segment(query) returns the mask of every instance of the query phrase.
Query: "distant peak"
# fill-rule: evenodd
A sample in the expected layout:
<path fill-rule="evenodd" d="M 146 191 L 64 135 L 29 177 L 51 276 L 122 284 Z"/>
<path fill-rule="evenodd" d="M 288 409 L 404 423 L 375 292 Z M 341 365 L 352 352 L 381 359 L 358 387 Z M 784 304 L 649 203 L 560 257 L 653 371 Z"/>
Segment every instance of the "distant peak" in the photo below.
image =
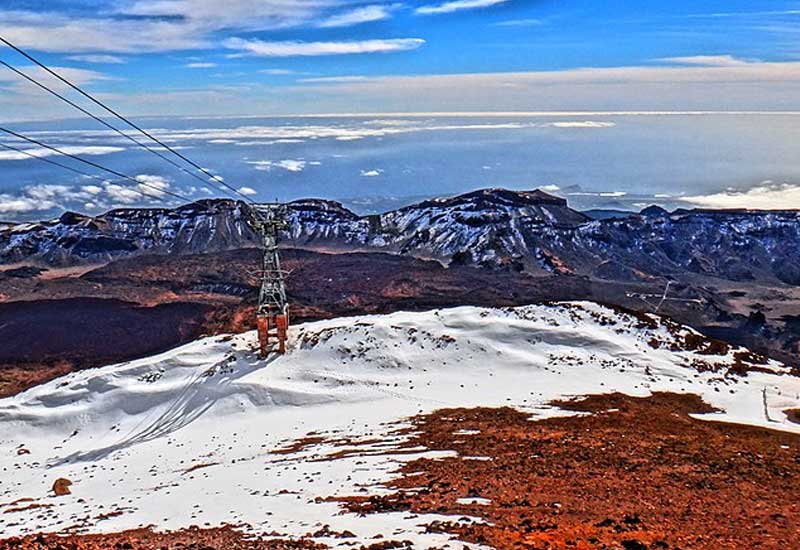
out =
<path fill-rule="evenodd" d="M 502 188 L 487 188 L 463 195 L 463 197 L 468 197 L 472 195 L 481 194 L 484 196 L 530 203 L 545 204 L 549 203 L 553 204 L 566 205 L 568 202 L 564 199 L 550 194 L 538 189 L 527 191 L 519 191 Z"/>
<path fill-rule="evenodd" d="M 665 209 L 657 205 L 651 205 L 640 212 L 641 215 L 647 217 L 665 217 L 669 216 L 669 212 Z"/>
<path fill-rule="evenodd" d="M 59 218 L 59 222 L 65 225 L 76 225 L 91 219 L 89 216 L 74 212 L 70 211 L 65 211 Z"/>
<path fill-rule="evenodd" d="M 448 207 L 471 203 L 478 203 L 482 206 L 495 205 L 511 206 L 542 205 L 548 204 L 566 207 L 568 203 L 565 199 L 551 195 L 538 189 L 527 191 L 518 191 L 501 188 L 485 188 L 450 197 L 433 199 L 407 208 L 411 208 L 437 206 L 442 207 Z"/>

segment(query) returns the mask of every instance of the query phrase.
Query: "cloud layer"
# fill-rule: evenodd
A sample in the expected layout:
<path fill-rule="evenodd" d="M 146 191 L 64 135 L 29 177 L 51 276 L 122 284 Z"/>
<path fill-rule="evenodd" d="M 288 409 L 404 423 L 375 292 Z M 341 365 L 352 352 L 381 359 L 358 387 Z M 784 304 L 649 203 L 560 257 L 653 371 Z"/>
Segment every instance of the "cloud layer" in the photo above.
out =
<path fill-rule="evenodd" d="M 45 148 L 21 148 L 25 153 L 0 149 L 0 161 L 19 161 L 30 160 L 31 156 L 40 158 L 60 156 L 60 154 Z M 121 147 L 109 146 L 63 146 L 57 148 L 65 153 L 80 156 L 95 156 L 112 154 L 124 151 L 125 149 Z"/>
<path fill-rule="evenodd" d="M 800 185 L 787 183 L 777 183 L 770 181 L 766 181 L 745 190 L 731 189 L 717 193 L 684 197 L 681 200 L 703 208 L 723 209 L 787 210 L 792 209 L 800 209 Z"/>
<path fill-rule="evenodd" d="M 487 105 L 498 111 L 560 110 L 577 111 L 666 111 L 785 110 L 800 109 L 800 61 L 768 62 L 742 60 L 727 56 L 698 56 L 644 65 L 596 68 L 591 67 L 549 71 L 501 72 L 368 77 L 350 81 L 316 83 L 312 91 L 327 98 L 342 97 L 361 105 L 383 105 L 385 110 L 412 111 L 487 111 Z"/>
<path fill-rule="evenodd" d="M 422 46 L 426 42 L 418 38 L 390 39 L 378 39 L 355 41 L 302 42 L 298 41 L 286 41 L 280 42 L 257 40 L 245 40 L 238 38 L 232 38 L 224 42 L 226 48 L 240 51 L 240 56 L 278 57 L 316 56 L 395 52 L 413 50 Z"/>
<path fill-rule="evenodd" d="M 370 4 L 348 0 L 227 0 L 222 5 L 216 0 L 137 0 L 130 2 L 109 0 L 98 3 L 96 16 L 46 9 L 0 9 L 0 35 L 23 47 L 44 51 L 83 54 L 79 59 L 95 63 L 118 63 L 120 58 L 108 55 L 116 53 L 140 53 L 208 49 L 217 45 L 217 34 L 223 31 L 238 32 L 271 31 L 304 28 L 332 29 L 377 22 L 391 18 L 395 12 L 411 9 L 401 3 L 376 0 Z M 420 14 L 444 13 L 499 4 L 508 0 L 460 0 L 435 6 L 424 6 L 415 11 Z"/>
<path fill-rule="evenodd" d="M 422 15 L 433 15 L 450 13 L 458 11 L 480 8 L 485 8 L 504 3 L 510 0 L 456 0 L 440 4 L 421 6 L 414 11 Z"/>
<path fill-rule="evenodd" d="M 109 181 L 81 185 L 47 184 L 28 185 L 15 194 L 7 193 L 0 194 L 0 214 L 11 215 L 26 214 L 34 212 L 42 212 L 55 209 L 68 209 L 67 205 L 79 204 L 83 210 L 94 211 L 116 207 L 169 203 L 173 203 L 164 192 L 172 188 L 171 182 L 162 176 L 147 174 L 141 174 L 135 177 L 139 184 L 121 184 L 117 182 Z"/>
<path fill-rule="evenodd" d="M 371 5 L 358 8 L 328 17 L 316 25 L 321 28 L 328 28 L 347 27 L 360 24 L 388 19 L 392 16 L 392 12 L 398 9 L 399 5 Z"/>
<path fill-rule="evenodd" d="M 248 161 L 247 164 L 254 166 L 256 170 L 263 171 L 270 171 L 274 169 L 281 169 L 290 172 L 298 173 L 303 171 L 308 165 L 319 165 L 320 163 L 316 161 L 309 162 L 301 159 L 294 160 L 292 159 L 284 159 L 286 160 L 272 161 Z"/>
<path fill-rule="evenodd" d="M 513 131 L 539 128 L 576 129 L 606 129 L 615 127 L 616 123 L 611 121 L 567 120 L 549 122 L 489 120 L 474 120 L 453 121 L 398 117 L 389 119 L 345 119 L 338 123 L 321 124 L 311 119 L 307 123 L 264 125 L 247 125 L 230 128 L 201 127 L 189 129 L 148 129 L 159 134 L 160 138 L 181 147 L 191 146 L 193 142 L 202 141 L 217 145 L 262 146 L 296 144 L 312 140 L 331 139 L 344 142 L 398 135 L 427 132 L 476 131 Z M 90 132 L 54 131 L 41 134 L 42 139 L 52 141 L 78 136 L 85 140 L 124 145 L 126 141 L 110 131 L 99 130 Z M 313 164 L 302 159 L 288 159 L 279 161 L 252 161 L 251 164 L 262 163 L 266 167 L 288 169 L 305 167 L 299 163 Z M 84 150 L 97 150 L 97 154 L 111 153 L 98 146 L 82 146 Z"/>

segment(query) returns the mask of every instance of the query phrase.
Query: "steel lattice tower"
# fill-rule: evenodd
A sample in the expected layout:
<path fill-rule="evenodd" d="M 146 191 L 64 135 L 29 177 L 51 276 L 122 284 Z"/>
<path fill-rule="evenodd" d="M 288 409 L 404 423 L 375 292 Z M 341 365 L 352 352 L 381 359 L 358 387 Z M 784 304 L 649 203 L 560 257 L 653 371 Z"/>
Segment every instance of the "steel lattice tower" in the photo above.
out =
<path fill-rule="evenodd" d="M 275 337 L 278 344 L 277 353 L 284 354 L 289 322 L 289 315 L 284 278 L 285 272 L 281 266 L 278 245 L 280 232 L 288 228 L 285 205 L 277 204 L 259 204 L 253 206 L 254 226 L 261 237 L 263 250 L 262 272 L 258 308 L 256 314 L 261 356 L 266 357 L 270 351 L 270 338 Z"/>

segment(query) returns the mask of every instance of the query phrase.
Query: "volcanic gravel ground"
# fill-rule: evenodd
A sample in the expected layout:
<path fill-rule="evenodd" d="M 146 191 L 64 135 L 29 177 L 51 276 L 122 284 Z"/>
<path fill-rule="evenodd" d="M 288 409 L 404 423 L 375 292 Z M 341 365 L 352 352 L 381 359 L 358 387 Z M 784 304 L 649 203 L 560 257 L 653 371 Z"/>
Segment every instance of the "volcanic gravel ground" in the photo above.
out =
<path fill-rule="evenodd" d="M 230 527 L 213 529 L 191 528 L 174 532 L 157 533 L 149 529 L 140 529 L 110 534 L 61 536 L 55 535 L 38 535 L 0 540 L 0 550 L 150 550 L 154 549 L 165 550 L 179 549 L 184 550 L 321 550 L 328 547 L 308 540 L 299 540 L 265 539 L 248 537 Z"/>
<path fill-rule="evenodd" d="M 449 409 L 416 418 L 405 432 L 411 436 L 406 446 L 458 452 L 458 457 L 414 460 L 403 467 L 401 476 L 389 486 L 397 491 L 387 496 L 355 497 L 345 500 L 348 510 L 363 513 L 398 511 L 454 515 L 454 521 L 432 524 L 429 529 L 450 532 L 458 538 L 503 549 L 722 550 L 726 549 L 796 549 L 800 540 L 800 436 L 765 429 L 697 420 L 689 414 L 710 412 L 711 408 L 694 395 L 656 394 L 646 399 L 614 394 L 558 404 L 581 415 L 537 421 L 511 408 Z"/>

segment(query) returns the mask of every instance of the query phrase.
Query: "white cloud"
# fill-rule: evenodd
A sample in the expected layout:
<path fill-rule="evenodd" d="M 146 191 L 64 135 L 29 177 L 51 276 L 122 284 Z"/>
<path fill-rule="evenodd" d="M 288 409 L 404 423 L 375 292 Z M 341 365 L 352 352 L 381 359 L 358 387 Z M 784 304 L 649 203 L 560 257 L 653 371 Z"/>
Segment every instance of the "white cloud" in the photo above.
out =
<path fill-rule="evenodd" d="M 203 29 L 219 30 L 229 28 L 242 28 L 250 30 L 263 30 L 287 28 L 307 23 L 320 16 L 324 10 L 344 2 L 313 0 L 226 0 L 222 3 L 218 0 L 138 0 L 124 10 L 125 14 L 156 18 L 164 18 L 182 21 L 188 26 Z"/>
<path fill-rule="evenodd" d="M 276 168 L 285 170 L 289 172 L 299 173 L 303 171 L 309 163 L 304 160 L 299 160 L 285 159 L 287 160 L 273 161 L 251 161 L 246 163 L 254 166 L 256 170 L 263 171 L 269 171 Z M 320 163 L 312 163 L 316 165 Z"/>
<path fill-rule="evenodd" d="M 231 128 L 201 127 L 186 129 L 149 129 L 158 132 L 160 137 L 172 143 L 181 143 L 184 148 L 193 141 L 203 141 L 214 144 L 235 144 L 239 146 L 264 146 L 278 144 L 294 144 L 321 139 L 333 139 L 341 141 L 349 141 L 423 132 L 458 131 L 491 131 L 536 129 L 544 124 L 530 121 L 508 122 L 503 120 L 491 121 L 470 120 L 448 123 L 440 119 L 434 113 L 425 115 L 424 119 L 389 118 L 364 120 L 357 118 L 329 125 L 309 123 L 303 124 L 279 124 L 274 126 L 256 125 L 248 125 Z M 315 164 L 301 159 L 288 161 L 256 161 L 263 166 L 285 168 L 275 163 L 304 162 L 309 165 Z M 92 133 L 91 137 L 101 140 L 117 138 L 112 132 L 99 130 Z M 62 135 L 72 135 L 68 132 L 52 132 L 47 134 L 49 139 L 57 139 Z M 507 117 L 516 116 L 512 113 L 506 113 Z M 531 117 L 540 115 L 532 112 Z M 518 117 L 525 117 L 524 113 Z"/>
<path fill-rule="evenodd" d="M 361 176 L 364 177 L 377 177 L 381 175 L 384 171 L 381 169 L 373 169 L 371 170 L 362 170 L 361 172 Z"/>
<path fill-rule="evenodd" d="M 693 14 L 686 17 L 691 18 L 729 18 L 744 17 L 749 19 L 754 17 L 763 16 L 800 15 L 800 10 L 794 9 L 789 9 L 787 10 L 775 10 L 757 11 L 735 12 L 720 12 L 701 14 Z"/>
<path fill-rule="evenodd" d="M 39 184 L 24 187 L 18 195 L 13 195 L 6 193 L 0 195 L 0 213 L 14 214 L 48 210 L 62 206 L 63 201 L 84 200 L 90 197 L 85 190 L 77 190 L 71 186 L 55 184 Z"/>
<path fill-rule="evenodd" d="M 711 67 L 737 67 L 747 65 L 748 61 L 742 60 L 729 55 L 707 56 L 701 55 L 699 56 L 677 57 L 663 58 L 658 61 L 676 65 L 700 66 Z"/>
<path fill-rule="evenodd" d="M 523 27 L 540 26 L 545 25 L 545 21 L 538 19 L 518 19 L 516 20 L 512 20 L 502 21 L 494 24 L 494 26 L 503 27 Z"/>
<path fill-rule="evenodd" d="M 615 114 L 677 114 L 702 115 L 716 112 L 749 113 L 768 111 L 791 111 L 800 109 L 800 61 L 762 62 L 741 60 L 737 63 L 717 61 L 713 66 L 670 62 L 629 66 L 507 73 L 472 73 L 366 77 L 341 81 L 303 82 L 287 85 L 263 84 L 235 90 L 213 89 L 207 86 L 196 89 L 106 94 L 102 96 L 128 115 L 207 115 L 211 106 L 219 115 L 240 115 L 244 112 L 279 114 L 351 113 L 356 105 L 359 112 L 386 113 L 485 113 L 489 111 L 524 116 L 560 115 L 571 111 L 577 118 Z M 0 93 L 0 118 L 19 120 L 59 118 L 64 116 L 64 107 L 48 98 L 34 95 L 29 91 L 23 95 Z"/>
<path fill-rule="evenodd" d="M 111 184 L 107 185 L 105 190 L 108 196 L 114 201 L 119 204 L 128 205 L 136 203 L 142 200 L 144 197 L 142 193 L 135 189 L 117 184 Z"/>
<path fill-rule="evenodd" d="M 103 192 L 103 188 L 95 185 L 87 185 L 80 187 L 82 191 L 91 195 L 97 195 Z"/>
<path fill-rule="evenodd" d="M 489 7 L 507 2 L 508 0 L 456 0 L 436 5 L 430 5 L 422 6 L 416 9 L 415 13 L 422 15 L 427 15 L 451 13 L 457 11 L 463 10 Z"/>
<path fill-rule="evenodd" d="M 393 11 L 399 7 L 396 5 L 371 5 L 357 8 L 350 11 L 332 16 L 320 22 L 317 26 L 321 28 L 329 28 L 344 27 L 389 19 Z"/>
<path fill-rule="evenodd" d="M 94 156 L 105 155 L 124 151 L 125 149 L 120 147 L 102 146 L 63 146 L 57 148 L 62 151 L 69 154 L 81 156 Z M 30 155 L 40 158 L 53 156 L 57 156 L 60 154 L 48 149 L 38 148 L 33 148 L 23 149 L 27 155 L 16 151 L 0 151 L 0 161 L 30 160 Z"/>
<path fill-rule="evenodd" d="M 0 194 L 0 213 L 7 214 L 14 214 L 48 210 L 59 206 L 54 202 L 50 200 L 42 200 L 24 196 L 15 196 L 7 194 Z"/>
<path fill-rule="evenodd" d="M 540 190 L 547 192 L 556 192 L 560 190 L 560 186 L 552 184 L 551 185 L 547 185 L 539 187 Z"/>
<path fill-rule="evenodd" d="M 683 197 L 681 200 L 700 207 L 718 209 L 748 209 L 777 210 L 800 209 L 800 185 L 787 183 L 776 183 L 767 181 L 746 190 L 736 190 L 730 189 L 722 192 L 705 195 Z"/>
<path fill-rule="evenodd" d="M 100 64 L 122 64 L 127 62 L 124 58 L 112 55 L 90 54 L 85 55 L 79 55 L 69 56 L 68 59 L 82 62 Z"/>
<path fill-rule="evenodd" d="M 225 47 L 234 50 L 241 50 L 240 54 L 231 54 L 235 56 L 285 57 L 304 56 L 316 56 L 395 52 L 413 50 L 422 46 L 426 41 L 417 38 L 397 39 L 377 39 L 357 41 L 346 41 L 314 42 L 245 40 L 240 38 L 232 38 L 224 42 Z"/>
<path fill-rule="evenodd" d="M 38 87 L 10 71 L 4 69 L 0 74 L 0 119 L 11 120 L 26 120 L 46 118 L 64 118 L 66 112 L 64 105 L 45 93 Z M 113 80 L 102 73 L 91 70 L 68 67 L 53 66 L 52 69 L 65 78 L 78 85 L 83 86 L 97 82 Z M 62 93 L 69 91 L 68 86 L 43 70 L 37 67 L 27 66 L 16 66 L 20 71 L 55 91 Z M 2 12 L 0 12 L 0 22 L 2 19 Z"/>
<path fill-rule="evenodd" d="M 248 140 L 235 142 L 237 146 L 247 147 L 254 146 L 264 146 L 280 144 L 286 144 L 303 143 L 306 141 L 302 139 L 278 139 L 274 140 L 270 140 L 262 141 L 257 140 L 247 141 Z"/>
<path fill-rule="evenodd" d="M 216 0 L 135 0 L 118 3 L 117 14 L 106 10 L 104 14 L 96 17 L 79 17 L 71 13 L 45 9 L 31 10 L 0 9 L 0 34 L 20 46 L 50 52 L 67 52 L 134 53 L 200 49 L 212 47 L 214 34 L 221 30 L 256 31 L 283 29 L 305 25 L 309 26 L 318 21 L 333 7 L 349 4 L 348 0 L 225 0 L 224 4 Z M 115 15 L 137 17 L 111 17 Z"/>
<path fill-rule="evenodd" d="M 684 64 L 628 66 L 506 73 L 475 73 L 368 77 L 359 81 L 313 84 L 316 92 L 326 98 L 341 98 L 342 102 L 364 106 L 381 106 L 384 110 L 442 112 L 448 111 L 473 112 L 493 110 L 511 112 L 537 110 L 558 114 L 561 110 L 587 114 L 593 112 L 688 112 L 692 114 L 713 111 L 791 111 L 799 106 L 797 99 L 800 95 L 800 61 L 768 62 L 747 61 L 723 63 L 719 60 L 713 65 Z"/>
<path fill-rule="evenodd" d="M 135 179 L 139 182 L 138 189 L 142 195 L 143 194 L 154 197 L 162 198 L 166 196 L 165 191 L 169 190 L 171 185 L 167 179 L 161 176 L 143 174 L 135 176 Z"/>
<path fill-rule="evenodd" d="M 465 73 L 440 75 L 380 76 L 367 78 L 364 82 L 354 83 L 350 90 L 366 89 L 366 87 L 389 86 L 399 87 L 406 86 L 436 88 L 453 87 L 462 94 L 465 87 L 473 86 L 521 89 L 526 86 L 594 84 L 638 84 L 647 83 L 668 84 L 691 83 L 710 83 L 716 85 L 723 83 L 782 82 L 800 82 L 800 62 L 763 62 L 739 61 L 739 62 L 708 64 L 701 65 L 697 64 L 676 63 L 669 66 L 629 66 L 596 68 L 590 67 L 560 70 L 500 73 Z"/>
<path fill-rule="evenodd" d="M 296 74 L 294 71 L 286 69 L 264 69 L 258 71 L 259 73 L 276 76 L 283 76 Z"/>
<path fill-rule="evenodd" d="M 582 121 L 561 121 L 559 122 L 546 123 L 541 126 L 545 127 L 562 128 L 592 129 L 611 128 L 616 126 L 616 123 L 612 122 Z"/>
<path fill-rule="evenodd" d="M 192 62 L 183 66 L 187 68 L 197 69 L 208 68 L 212 68 L 217 67 L 217 64 L 212 62 Z"/>
<path fill-rule="evenodd" d="M 243 186 L 238 189 L 238 192 L 244 195 L 248 196 L 252 196 L 257 194 L 257 191 L 251 187 Z"/>
<path fill-rule="evenodd" d="M 0 34 L 18 46 L 42 51 L 83 53 L 94 52 L 134 53 L 192 49 L 198 49 L 210 45 L 205 32 L 196 25 L 182 21 L 172 20 L 148 20 L 93 18 L 83 18 L 52 12 L 37 12 L 0 10 Z"/>
<path fill-rule="evenodd" d="M 358 82 L 367 80 L 367 77 L 363 76 L 354 75 L 350 76 L 319 77 L 299 79 L 298 82 L 303 83 L 339 83 Z"/>
<path fill-rule="evenodd" d="M 59 184 L 41 184 L 24 187 L 15 195 L 7 193 L 0 195 L 0 213 L 24 213 L 49 210 L 55 208 L 73 208 L 78 204 L 88 209 L 106 208 L 110 202 L 117 205 L 131 205 L 144 202 L 162 205 L 172 184 L 165 178 L 157 175 L 141 174 L 135 178 L 139 183 L 135 185 L 124 185 L 109 181 L 89 185 L 75 186 Z"/>
<path fill-rule="evenodd" d="M 74 68 L 70 67 L 52 66 L 51 69 L 65 78 L 78 85 L 83 85 L 95 82 L 110 80 L 108 76 L 92 70 Z M 60 81 L 44 70 L 35 66 L 17 66 L 19 70 L 34 79 L 51 88 L 58 90 L 65 90 L 69 88 Z M 34 89 L 39 90 L 34 85 L 24 80 L 20 77 L 10 71 L 5 70 L 0 73 L 0 83 L 8 83 L 12 85 L 16 91 L 27 93 Z"/>
<path fill-rule="evenodd" d="M 72 192 L 72 188 L 64 185 L 44 184 L 27 187 L 25 190 L 27 195 L 33 199 L 44 200 L 53 200 Z"/>

